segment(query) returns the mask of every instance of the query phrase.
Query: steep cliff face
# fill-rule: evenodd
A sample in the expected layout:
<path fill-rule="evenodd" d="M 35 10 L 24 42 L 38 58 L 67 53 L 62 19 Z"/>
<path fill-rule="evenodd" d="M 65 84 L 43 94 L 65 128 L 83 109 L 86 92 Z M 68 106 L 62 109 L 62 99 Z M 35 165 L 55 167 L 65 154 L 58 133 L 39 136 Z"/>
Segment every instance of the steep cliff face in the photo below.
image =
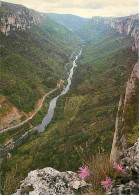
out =
<path fill-rule="evenodd" d="M 134 66 L 131 76 L 128 81 L 126 85 L 125 95 L 122 94 L 119 102 L 118 111 L 116 119 L 115 130 L 112 148 L 111 155 L 111 162 L 114 162 L 119 161 L 119 157 L 126 148 L 131 144 L 133 144 L 138 136 L 139 122 L 138 116 L 139 116 L 138 110 L 139 106 L 138 101 L 138 96 L 139 68 L 139 62 L 137 62 Z M 117 18 L 107 19 L 104 20 L 104 23 L 109 25 L 118 32 L 126 36 L 130 36 L 134 38 L 134 45 L 132 46 L 132 50 L 138 52 L 139 48 L 139 29 L 138 25 L 139 19 L 139 14 L 135 14 L 137 15 L 132 15 L 128 17 Z"/>
<path fill-rule="evenodd" d="M 124 96 L 122 95 L 119 102 L 117 117 L 116 118 L 115 131 L 112 148 L 111 155 L 111 160 L 112 162 L 116 162 L 120 160 L 119 159 L 120 156 L 129 145 L 134 143 L 134 142 L 139 135 L 138 136 L 139 128 L 139 106 L 138 101 L 139 93 L 138 95 L 139 79 L 139 62 L 137 62 L 134 67 L 133 72 L 132 70 L 131 76 L 127 83 L 126 87 L 126 91 Z"/>
<path fill-rule="evenodd" d="M 137 15 L 132 15 L 128 17 L 124 17 L 108 19 L 105 19 L 104 23 L 107 24 L 108 24 L 114 29 L 118 32 L 122 34 L 130 36 L 134 38 L 134 44 L 132 48 L 134 50 L 138 50 L 139 48 L 139 24 L 138 26 L 139 22 L 139 14 L 135 14 Z"/>
<path fill-rule="evenodd" d="M 40 24 L 43 18 L 39 13 L 33 10 L 27 9 L 26 7 L 19 5 L 2 2 L 0 5 L 0 31 L 4 33 L 7 36 L 11 31 L 20 30 L 24 30 L 28 28 L 29 29 L 32 24 L 36 24 L 34 25 Z"/>

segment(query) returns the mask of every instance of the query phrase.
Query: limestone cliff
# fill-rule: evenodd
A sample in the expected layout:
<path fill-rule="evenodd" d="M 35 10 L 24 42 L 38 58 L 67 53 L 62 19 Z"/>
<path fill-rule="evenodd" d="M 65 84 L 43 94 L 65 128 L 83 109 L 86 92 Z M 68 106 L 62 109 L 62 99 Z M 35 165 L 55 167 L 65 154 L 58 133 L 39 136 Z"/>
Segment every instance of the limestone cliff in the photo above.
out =
<path fill-rule="evenodd" d="M 139 123 L 139 118 L 138 120 L 139 112 L 138 96 L 139 68 L 139 62 L 132 66 L 134 66 L 131 76 L 128 81 L 126 85 L 125 95 L 122 94 L 120 98 L 116 120 L 114 137 L 112 146 L 111 157 L 111 162 L 115 162 L 119 160 L 119 157 L 121 154 L 129 145 L 134 143 L 138 135 Z M 139 20 L 139 14 L 135 14 L 137 15 L 132 15 L 128 17 L 110 18 L 106 18 L 104 21 L 105 24 L 109 25 L 118 32 L 126 36 L 130 36 L 134 38 L 134 44 L 131 49 L 138 52 L 139 48 L 139 28 L 138 24 Z"/>
<path fill-rule="evenodd" d="M 139 72 L 139 62 L 137 62 L 134 67 L 133 72 L 132 70 L 131 76 L 127 83 L 126 87 L 126 91 L 124 96 L 122 95 L 119 102 L 118 111 L 116 119 L 115 130 L 112 148 L 111 155 L 111 161 L 114 162 L 119 161 L 119 157 L 122 153 L 130 144 L 134 143 L 135 139 L 138 137 L 139 123 L 139 111 L 138 96 L 139 96 L 138 92 Z"/>
<path fill-rule="evenodd" d="M 111 18 L 105 19 L 104 23 L 107 24 L 108 24 L 114 29 L 118 32 L 122 34 L 130 36 L 134 38 L 134 44 L 132 48 L 132 49 L 137 51 L 139 48 L 139 14 L 135 14 L 137 15 L 132 15 L 127 17 Z"/>
<path fill-rule="evenodd" d="M 33 10 L 27 9 L 26 7 L 19 5 L 8 3 L 3 2 L 1 3 L 0 4 L 0 30 L 3 34 L 4 33 L 7 37 L 9 33 L 16 30 L 24 30 L 30 28 L 32 24 L 38 25 L 37 24 L 41 23 L 41 22 L 43 18 L 39 13 Z"/>

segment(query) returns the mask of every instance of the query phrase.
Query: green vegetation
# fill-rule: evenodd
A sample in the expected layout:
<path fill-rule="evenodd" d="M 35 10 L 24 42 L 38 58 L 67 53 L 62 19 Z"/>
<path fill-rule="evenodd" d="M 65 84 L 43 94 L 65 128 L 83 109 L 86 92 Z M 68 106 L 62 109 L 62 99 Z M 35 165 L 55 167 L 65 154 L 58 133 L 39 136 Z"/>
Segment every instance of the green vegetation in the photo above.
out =
<path fill-rule="evenodd" d="M 53 98 L 59 94 L 60 94 L 60 93 L 62 89 L 60 88 L 59 87 L 56 91 L 51 94 L 46 98 L 40 111 L 38 111 L 38 112 L 30 121 L 19 127 L 7 132 L 1 134 L 0 137 L 0 147 L 3 147 L 6 142 L 11 139 L 13 139 L 13 141 L 15 141 L 21 137 L 21 135 L 25 134 L 26 132 L 30 130 L 31 127 L 36 126 L 40 124 L 41 124 L 42 121 L 48 110 L 50 102 Z"/>
<path fill-rule="evenodd" d="M 30 129 L 30 123 L 28 123 L 30 122 L 26 123 L 20 127 L 14 129 L 10 131 L 5 132 L 1 134 L 0 135 L 0 147 L 4 147 L 4 145 L 6 146 L 5 144 L 10 140 L 12 139 L 14 141 L 18 139 L 22 135 Z"/>
<path fill-rule="evenodd" d="M 120 95 L 125 91 L 125 84 L 131 72 L 133 65 L 136 61 L 137 57 L 135 53 L 131 50 L 132 40 L 128 37 L 123 37 L 111 30 L 104 31 L 100 28 L 95 31 L 95 29 L 90 33 L 93 40 L 91 43 L 83 48 L 83 52 L 78 62 L 78 65 L 75 71 L 70 92 L 64 96 L 61 96 L 58 101 L 54 117 L 44 133 L 41 133 L 28 140 L 27 143 L 15 150 L 11 159 L 4 159 L 1 166 L 2 174 L 2 181 L 5 187 L 5 194 L 9 194 L 13 193 L 20 182 L 26 176 L 29 171 L 39 168 L 50 166 L 59 170 L 77 170 L 82 163 L 82 159 L 78 151 L 82 150 L 88 160 L 91 156 L 102 152 L 105 154 L 110 153 L 113 137 L 117 107 Z M 99 33 L 95 40 L 96 31 Z M 10 185 L 8 180 L 11 180 Z"/>
<path fill-rule="evenodd" d="M 74 32 L 78 31 L 81 27 L 85 25 L 89 20 L 88 18 L 85 18 L 70 14 L 58 14 L 52 13 L 49 13 L 45 14 L 47 18 L 47 16 L 48 16 L 58 23 L 63 25 L 70 30 Z"/>
<path fill-rule="evenodd" d="M 138 123 L 139 115 L 139 83 L 137 80 L 136 84 L 136 88 L 134 93 L 131 99 L 129 100 L 131 101 L 127 103 L 125 107 L 123 115 L 124 119 L 124 123 L 123 121 L 124 127 L 124 132 L 126 136 L 127 142 L 129 147 L 133 145 L 139 137 L 139 127 Z"/>
<path fill-rule="evenodd" d="M 42 121 L 48 110 L 49 106 L 51 100 L 58 95 L 59 95 L 62 90 L 62 88 L 58 88 L 58 89 L 46 98 L 43 105 L 41 110 L 33 117 L 34 118 L 30 120 L 30 122 L 32 126 L 36 126 L 40 124 L 41 124 Z"/>
<path fill-rule="evenodd" d="M 27 113 L 33 110 L 34 106 L 38 99 L 42 97 L 44 93 L 55 87 L 58 80 L 65 78 L 65 65 L 69 62 L 69 58 L 72 53 L 79 43 L 79 39 L 75 35 L 69 31 L 64 27 L 52 21 L 52 20 L 48 18 L 45 20 L 39 26 L 32 25 L 30 30 L 22 31 L 14 31 L 11 35 L 7 37 L 0 32 L 0 63 L 2 75 L 1 82 L 2 80 L 2 95 L 6 96 L 14 106 L 23 111 Z"/>

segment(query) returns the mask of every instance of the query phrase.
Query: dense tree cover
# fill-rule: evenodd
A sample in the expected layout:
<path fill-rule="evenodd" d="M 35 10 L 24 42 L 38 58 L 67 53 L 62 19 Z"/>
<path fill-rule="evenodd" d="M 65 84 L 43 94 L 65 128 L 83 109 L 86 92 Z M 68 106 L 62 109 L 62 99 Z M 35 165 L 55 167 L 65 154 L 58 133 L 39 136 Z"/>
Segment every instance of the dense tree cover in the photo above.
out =
<path fill-rule="evenodd" d="M 5 192 L 9 194 L 14 191 L 20 180 L 24 178 L 30 170 L 50 166 L 60 170 L 76 170 L 80 165 L 82 160 L 79 151 L 81 151 L 87 159 L 92 155 L 102 151 L 108 153 L 109 153 L 111 149 L 118 103 L 120 95 L 125 92 L 125 83 L 127 80 L 136 61 L 137 57 L 135 53 L 131 50 L 132 40 L 128 37 L 124 37 L 111 30 L 104 31 L 100 30 L 93 29 L 91 36 L 93 40 L 91 43 L 83 48 L 83 52 L 80 58 L 73 78 L 70 92 L 66 95 L 59 98 L 52 123 L 50 123 L 45 132 L 32 138 L 25 144 L 14 151 L 12 159 L 5 159 L 2 164 L 3 180 L 6 187 Z M 11 181 L 11 186 L 6 182 L 10 179 Z M 94 39 L 96 32 L 98 32 L 98 36 Z"/>
<path fill-rule="evenodd" d="M 7 37 L 0 32 L 0 63 L 2 75 L 1 82 L 2 80 L 2 95 L 6 96 L 19 110 L 22 110 L 27 113 L 34 109 L 34 106 L 37 100 L 46 92 L 51 88 L 55 88 L 57 81 L 65 76 L 65 65 L 69 62 L 69 58 L 72 53 L 79 43 L 79 39 L 75 35 L 69 31 L 64 27 L 47 18 L 47 20 L 44 19 L 42 23 L 38 26 L 32 25 L 31 28 L 25 31 L 17 31 L 13 32 Z"/>
<path fill-rule="evenodd" d="M 119 114 L 124 118 L 124 119 L 123 123 L 120 125 L 124 127 L 124 132 L 127 142 L 128 147 L 131 147 L 136 141 L 139 137 L 139 126 L 138 122 L 139 116 L 139 86 L 139 82 L 137 79 L 136 84 L 136 88 L 134 92 L 134 94 L 132 94 L 132 98 L 130 100 L 126 105 L 123 113 L 123 108 L 122 106 Z"/>

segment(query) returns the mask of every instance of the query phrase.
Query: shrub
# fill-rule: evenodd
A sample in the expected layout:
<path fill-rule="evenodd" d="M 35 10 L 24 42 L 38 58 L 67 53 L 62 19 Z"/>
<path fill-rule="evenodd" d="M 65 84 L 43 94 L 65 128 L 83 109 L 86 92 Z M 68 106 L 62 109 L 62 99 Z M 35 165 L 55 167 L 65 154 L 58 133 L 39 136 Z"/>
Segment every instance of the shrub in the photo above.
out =
<path fill-rule="evenodd" d="M 104 180 L 105 180 L 106 176 L 108 176 L 112 178 L 116 178 L 118 176 L 118 172 L 114 169 L 112 164 L 110 162 L 110 158 L 108 154 L 102 153 L 104 154 L 99 154 L 90 158 L 90 160 L 86 163 L 85 161 L 84 164 L 89 167 L 90 173 L 90 174 L 88 178 L 87 179 L 88 182 L 92 185 L 89 190 L 89 194 L 91 195 L 93 194 L 100 195 L 104 194 L 105 191 L 102 189 L 101 185 L 101 181 Z"/>

